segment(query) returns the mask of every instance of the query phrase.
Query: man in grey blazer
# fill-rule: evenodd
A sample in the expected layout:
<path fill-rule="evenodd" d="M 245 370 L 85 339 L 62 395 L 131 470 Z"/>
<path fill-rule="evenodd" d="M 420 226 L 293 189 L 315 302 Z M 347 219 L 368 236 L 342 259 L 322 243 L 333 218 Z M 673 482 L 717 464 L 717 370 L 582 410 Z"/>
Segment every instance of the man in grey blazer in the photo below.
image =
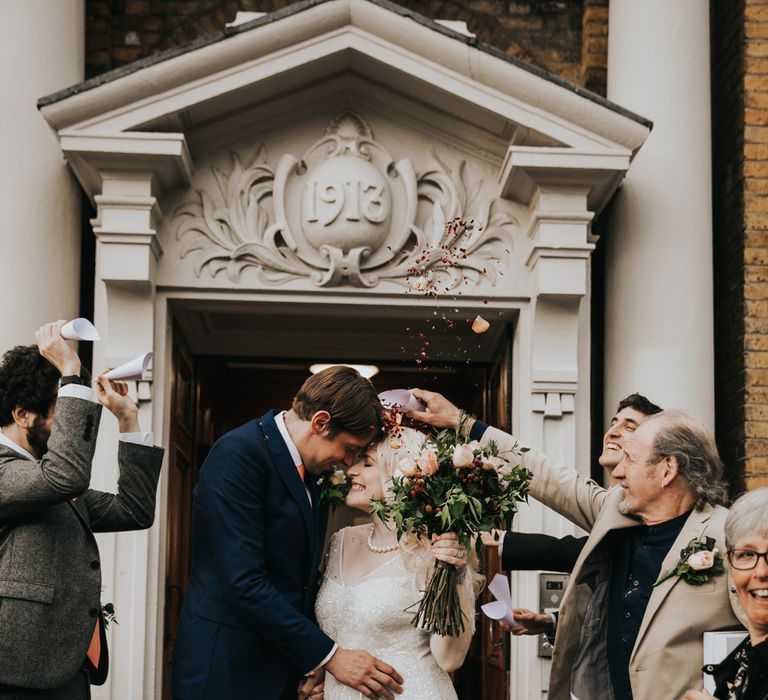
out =
<path fill-rule="evenodd" d="M 105 682 L 107 669 L 107 650 L 100 604 L 101 582 L 99 551 L 93 533 L 149 528 L 154 519 L 156 489 L 164 450 L 151 446 L 151 434 L 139 433 L 138 408 L 128 396 L 125 384 L 98 377 L 92 390 L 90 382 L 81 378 L 80 357 L 59 334 L 63 321 L 43 326 L 36 334 L 38 346 L 19 346 L 7 351 L 0 361 L 0 700 L 72 700 L 90 697 L 89 683 Z M 106 406 L 118 420 L 120 429 L 118 494 L 88 489 L 102 406 Z"/>

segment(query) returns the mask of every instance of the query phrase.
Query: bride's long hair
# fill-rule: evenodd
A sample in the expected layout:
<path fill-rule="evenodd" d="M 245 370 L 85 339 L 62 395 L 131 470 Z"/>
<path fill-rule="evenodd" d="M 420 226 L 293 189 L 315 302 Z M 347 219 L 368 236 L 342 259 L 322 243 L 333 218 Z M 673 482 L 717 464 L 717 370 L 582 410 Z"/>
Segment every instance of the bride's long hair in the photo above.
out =
<path fill-rule="evenodd" d="M 398 466 L 403 458 L 416 458 L 422 450 L 427 435 L 410 427 L 400 427 L 398 436 L 388 436 L 375 446 L 373 453 L 382 482 L 385 500 L 393 499 L 392 486 L 392 477 L 399 473 Z M 435 561 L 432 551 L 431 543 L 426 536 L 404 535 L 399 542 L 400 551 L 407 570 L 413 572 L 421 589 L 425 587 L 427 578 Z M 476 597 L 484 584 L 484 577 L 477 574 L 478 562 L 474 547 L 469 547 L 467 579 L 471 582 Z M 394 530 L 395 524 L 390 522 L 386 524 Z"/>

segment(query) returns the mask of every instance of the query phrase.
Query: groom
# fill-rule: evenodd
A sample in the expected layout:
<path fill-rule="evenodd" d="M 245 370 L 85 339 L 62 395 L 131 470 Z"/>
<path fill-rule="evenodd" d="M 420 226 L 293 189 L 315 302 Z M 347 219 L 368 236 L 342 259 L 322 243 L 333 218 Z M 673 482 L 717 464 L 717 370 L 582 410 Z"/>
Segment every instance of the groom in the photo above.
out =
<path fill-rule="evenodd" d="M 201 469 L 193 503 L 191 576 L 182 611 L 173 663 L 173 696 L 179 700 L 228 699 L 296 700 L 300 677 L 323 667 L 338 680 L 369 697 L 393 698 L 401 689 L 402 679 L 395 669 L 364 651 L 341 649 L 313 623 L 318 571 L 327 516 L 313 477 L 343 462 L 350 467 L 365 448 L 381 434 L 381 407 L 371 383 L 349 367 L 334 366 L 306 379 L 288 412 L 274 410 L 226 434 L 213 446 Z"/>

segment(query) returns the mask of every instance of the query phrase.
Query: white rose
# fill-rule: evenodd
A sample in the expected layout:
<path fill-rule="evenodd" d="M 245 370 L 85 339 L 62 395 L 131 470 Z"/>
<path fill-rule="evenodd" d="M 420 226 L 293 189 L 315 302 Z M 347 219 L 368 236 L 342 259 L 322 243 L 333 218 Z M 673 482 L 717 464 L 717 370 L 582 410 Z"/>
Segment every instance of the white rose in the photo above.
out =
<path fill-rule="evenodd" d="M 344 471 L 340 469 L 336 469 L 332 474 L 330 478 L 330 482 L 334 485 L 340 485 L 346 482 L 346 476 Z"/>
<path fill-rule="evenodd" d="M 453 452 L 452 460 L 455 467 L 460 468 L 469 466 L 474 460 L 474 451 L 469 444 L 464 444 L 460 445 L 456 445 Z"/>
<path fill-rule="evenodd" d="M 695 552 L 688 557 L 687 564 L 693 569 L 697 571 L 705 570 L 711 568 L 714 564 L 714 557 L 713 552 L 704 550 Z"/>
<path fill-rule="evenodd" d="M 416 460 L 407 457 L 400 460 L 396 468 L 393 473 L 393 476 L 410 476 L 416 471 L 417 467 Z"/>
<path fill-rule="evenodd" d="M 497 456 L 489 456 L 487 457 L 483 457 L 483 468 L 487 470 L 498 470 L 502 467 L 508 463 L 503 459 Z"/>
<path fill-rule="evenodd" d="M 508 464 L 504 464 L 497 469 L 497 473 L 499 482 L 502 488 L 505 489 L 509 486 L 510 483 L 505 477 L 510 474 L 512 470 L 512 466 Z"/>

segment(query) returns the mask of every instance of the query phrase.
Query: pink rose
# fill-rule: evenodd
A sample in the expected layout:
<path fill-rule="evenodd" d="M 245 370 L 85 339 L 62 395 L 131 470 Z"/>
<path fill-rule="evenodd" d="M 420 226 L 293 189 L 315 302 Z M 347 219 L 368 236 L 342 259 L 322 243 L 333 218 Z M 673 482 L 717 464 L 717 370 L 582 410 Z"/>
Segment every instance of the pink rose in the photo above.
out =
<path fill-rule="evenodd" d="M 458 468 L 466 467 L 472 464 L 474 460 L 474 451 L 470 444 L 463 444 L 461 445 L 456 445 L 453 452 L 452 459 L 454 466 Z"/>
<path fill-rule="evenodd" d="M 714 564 L 714 556 L 713 552 L 703 550 L 695 552 L 688 557 L 687 564 L 694 570 L 699 571 L 712 568 Z"/>
<path fill-rule="evenodd" d="M 416 460 L 416 462 L 423 473 L 427 476 L 431 476 L 438 471 L 438 462 L 436 453 L 431 447 L 424 450 Z"/>
<path fill-rule="evenodd" d="M 418 466 L 413 458 L 402 458 L 399 462 L 392 475 L 393 477 L 397 476 L 409 478 L 415 475 Z"/>

